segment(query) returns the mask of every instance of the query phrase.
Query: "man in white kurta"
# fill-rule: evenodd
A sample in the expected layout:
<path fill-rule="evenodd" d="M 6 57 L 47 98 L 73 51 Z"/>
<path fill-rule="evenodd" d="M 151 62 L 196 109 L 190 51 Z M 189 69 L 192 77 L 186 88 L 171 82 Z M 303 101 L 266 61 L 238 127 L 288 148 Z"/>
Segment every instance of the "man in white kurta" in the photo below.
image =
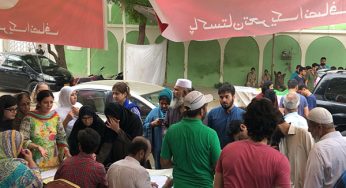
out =
<path fill-rule="evenodd" d="M 304 184 L 305 172 L 306 165 L 308 158 L 309 153 L 314 143 L 314 141 L 310 133 L 305 129 L 296 126 L 285 121 L 278 125 L 279 130 L 283 133 L 284 137 L 280 141 L 279 146 L 280 152 L 284 154 L 289 160 L 291 169 L 291 187 L 298 188 L 303 188 Z"/>
<path fill-rule="evenodd" d="M 342 136 L 339 132 L 335 130 L 331 113 L 327 110 L 320 107 L 318 107 L 311 110 L 307 118 L 308 120 L 309 131 L 317 142 L 312 149 L 309 154 L 306 170 L 306 175 L 304 187 L 307 188 L 328 187 L 333 187 L 339 178 L 346 169 L 346 138 Z"/>

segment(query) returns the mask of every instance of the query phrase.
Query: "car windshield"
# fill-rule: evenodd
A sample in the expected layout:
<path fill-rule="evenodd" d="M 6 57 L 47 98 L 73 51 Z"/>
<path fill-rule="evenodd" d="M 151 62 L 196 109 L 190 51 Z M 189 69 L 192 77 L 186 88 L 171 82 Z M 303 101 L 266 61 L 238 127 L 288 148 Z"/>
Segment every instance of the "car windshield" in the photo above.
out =
<path fill-rule="evenodd" d="M 56 63 L 46 57 L 42 56 L 25 56 L 24 59 L 28 65 L 36 71 L 39 72 L 41 72 L 41 67 L 42 69 L 42 71 L 45 72 L 45 70 L 57 67 Z"/>
<path fill-rule="evenodd" d="M 157 107 L 159 106 L 159 98 L 158 100 L 159 93 L 162 91 L 158 91 L 153 93 L 143 95 L 141 96 L 151 103 Z"/>

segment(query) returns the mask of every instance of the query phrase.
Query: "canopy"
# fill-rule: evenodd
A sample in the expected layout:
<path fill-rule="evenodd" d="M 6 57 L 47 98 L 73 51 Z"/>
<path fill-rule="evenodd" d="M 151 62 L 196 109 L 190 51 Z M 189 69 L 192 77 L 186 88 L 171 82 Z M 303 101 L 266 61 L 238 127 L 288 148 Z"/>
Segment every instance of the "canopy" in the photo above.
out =
<path fill-rule="evenodd" d="M 67 1 L 57 0 L 51 0 L 47 1 L 39 0 L 0 0 L 0 38 L 27 41 L 75 46 L 95 48 L 105 48 L 105 43 L 106 37 L 104 17 L 104 0 L 71 0 Z"/>
<path fill-rule="evenodd" d="M 208 0 L 150 0 L 151 3 L 161 23 L 160 27 L 163 36 L 170 40 L 178 42 L 192 40 L 207 40 L 243 36 L 250 36 L 270 34 L 280 32 L 314 27 L 318 26 L 342 23 L 346 21 L 346 0 L 325 0 L 321 1 L 311 0 L 221 0 L 214 1 Z"/>

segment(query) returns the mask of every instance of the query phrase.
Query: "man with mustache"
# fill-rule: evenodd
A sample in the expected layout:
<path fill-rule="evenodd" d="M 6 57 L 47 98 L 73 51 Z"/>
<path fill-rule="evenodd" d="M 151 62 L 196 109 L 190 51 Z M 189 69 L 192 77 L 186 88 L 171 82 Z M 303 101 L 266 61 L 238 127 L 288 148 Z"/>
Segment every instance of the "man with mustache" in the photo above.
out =
<path fill-rule="evenodd" d="M 321 107 L 317 107 L 312 109 L 307 118 L 308 120 L 308 130 L 311 134 L 314 139 L 315 139 L 316 143 L 310 152 L 307 161 L 304 188 L 329 187 L 333 187 L 339 178 L 346 169 L 346 138 L 342 136 L 340 132 L 335 130 L 335 126 L 333 122 L 333 117 L 331 113 L 326 109 Z"/>
<path fill-rule="evenodd" d="M 219 88 L 218 92 L 220 103 L 221 106 L 215 108 L 211 110 L 208 114 L 207 118 L 208 118 L 207 122 L 208 126 L 216 131 L 218 135 L 220 143 L 222 148 L 228 144 L 229 142 L 230 144 L 231 139 L 227 132 L 228 126 L 230 122 L 235 120 L 239 120 L 243 121 L 243 118 L 244 110 L 243 110 L 239 108 L 234 105 L 235 95 L 235 90 L 234 86 L 228 83 L 225 83 Z"/>
<path fill-rule="evenodd" d="M 151 146 L 150 141 L 143 137 L 139 136 L 133 139 L 129 147 L 128 155 L 123 159 L 112 164 L 109 168 L 107 173 L 108 183 L 109 183 L 108 187 L 111 188 L 123 187 L 124 188 L 148 188 L 157 187 L 156 183 L 151 183 L 149 174 L 143 166 L 143 165 L 148 158 L 151 152 Z"/>
<path fill-rule="evenodd" d="M 173 102 L 172 100 L 171 106 L 168 110 L 164 121 L 164 126 L 168 127 L 173 124 L 178 122 L 182 119 L 184 110 L 184 98 L 189 92 L 193 91 L 192 85 L 192 81 L 187 79 L 177 79 L 176 83 L 173 90 Z"/>

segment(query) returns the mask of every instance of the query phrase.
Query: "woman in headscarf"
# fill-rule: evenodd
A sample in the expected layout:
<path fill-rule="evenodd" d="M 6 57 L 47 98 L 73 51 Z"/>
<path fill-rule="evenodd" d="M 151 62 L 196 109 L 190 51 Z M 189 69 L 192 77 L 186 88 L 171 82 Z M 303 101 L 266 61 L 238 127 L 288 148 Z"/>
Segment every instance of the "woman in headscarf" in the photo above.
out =
<path fill-rule="evenodd" d="M 159 101 L 159 107 L 155 108 L 149 113 L 144 122 L 143 129 L 144 127 L 144 137 L 145 137 L 151 142 L 153 155 L 155 162 L 155 169 L 161 169 L 160 158 L 161 148 L 163 135 L 166 127 L 164 125 L 164 121 L 163 123 L 167 111 L 172 99 L 172 91 L 166 88 L 160 92 L 158 97 Z"/>
<path fill-rule="evenodd" d="M 72 128 L 78 117 L 79 111 L 79 110 L 82 106 L 83 105 L 78 102 L 77 101 L 77 94 L 76 90 L 72 87 L 68 86 L 64 86 L 60 91 L 58 104 L 58 108 L 56 110 L 60 117 L 63 125 L 64 126 L 67 137 L 68 138 L 71 132 Z"/>
<path fill-rule="evenodd" d="M 28 150 L 22 150 L 23 140 L 22 135 L 17 131 L 13 130 L 9 130 L 0 133 L 0 187 L 6 188 L 9 187 L 26 188 L 39 187 L 43 186 L 41 179 L 39 170 L 36 165 L 32 158 L 32 153 Z M 24 156 L 24 159 L 17 158 L 20 153 Z"/>
<path fill-rule="evenodd" d="M 31 100 L 30 97 L 29 93 L 25 92 L 23 92 L 16 95 L 17 104 L 18 108 L 17 113 L 14 120 L 13 124 L 13 128 L 18 131 L 19 131 L 20 125 L 23 119 L 30 111 Z"/>
<path fill-rule="evenodd" d="M 57 112 L 53 110 L 51 110 L 53 105 L 54 97 L 51 91 L 47 90 L 43 90 L 38 93 L 37 98 L 37 109 L 28 113 L 24 118 L 21 124 L 20 131 L 23 135 L 24 139 L 24 148 L 28 148 L 32 151 L 34 160 L 38 165 L 40 169 L 46 170 L 56 168 L 60 163 L 63 159 L 64 156 L 70 156 L 66 139 L 66 135 L 64 129 Z"/>
<path fill-rule="evenodd" d="M 101 137 L 101 142 L 99 148 L 101 148 L 103 143 L 108 142 L 106 143 L 111 143 L 112 139 L 113 138 L 106 138 L 105 132 L 108 130 L 109 131 L 113 131 L 108 128 L 107 128 L 105 124 L 102 120 L 95 112 L 91 106 L 86 105 L 86 106 L 81 107 L 78 118 L 73 127 L 69 138 L 68 139 L 68 143 L 70 150 L 71 155 L 76 155 L 79 153 L 78 140 L 78 132 L 86 128 L 91 128 L 95 130 Z M 97 155 L 98 151 L 98 149 L 96 153 Z"/>
<path fill-rule="evenodd" d="M 14 129 L 13 122 L 16 116 L 17 112 L 17 102 L 15 98 L 13 96 L 9 95 L 4 95 L 0 97 L 0 132 Z"/>
<path fill-rule="evenodd" d="M 134 137 L 143 135 L 143 129 L 141 121 L 138 116 L 118 103 L 110 103 L 106 105 L 104 112 L 107 118 L 106 126 L 113 131 L 106 131 L 106 137 L 110 138 L 114 138 L 112 144 L 104 144 L 100 150 L 97 156 L 97 161 L 101 162 L 107 167 L 116 161 L 123 159 L 127 155 L 128 147 Z"/>
<path fill-rule="evenodd" d="M 36 97 L 37 99 L 37 94 L 41 91 L 46 90 L 50 90 L 50 89 L 49 85 L 45 82 L 40 82 L 36 84 L 36 85 L 31 93 L 31 109 L 35 109 L 37 104 Z"/>

